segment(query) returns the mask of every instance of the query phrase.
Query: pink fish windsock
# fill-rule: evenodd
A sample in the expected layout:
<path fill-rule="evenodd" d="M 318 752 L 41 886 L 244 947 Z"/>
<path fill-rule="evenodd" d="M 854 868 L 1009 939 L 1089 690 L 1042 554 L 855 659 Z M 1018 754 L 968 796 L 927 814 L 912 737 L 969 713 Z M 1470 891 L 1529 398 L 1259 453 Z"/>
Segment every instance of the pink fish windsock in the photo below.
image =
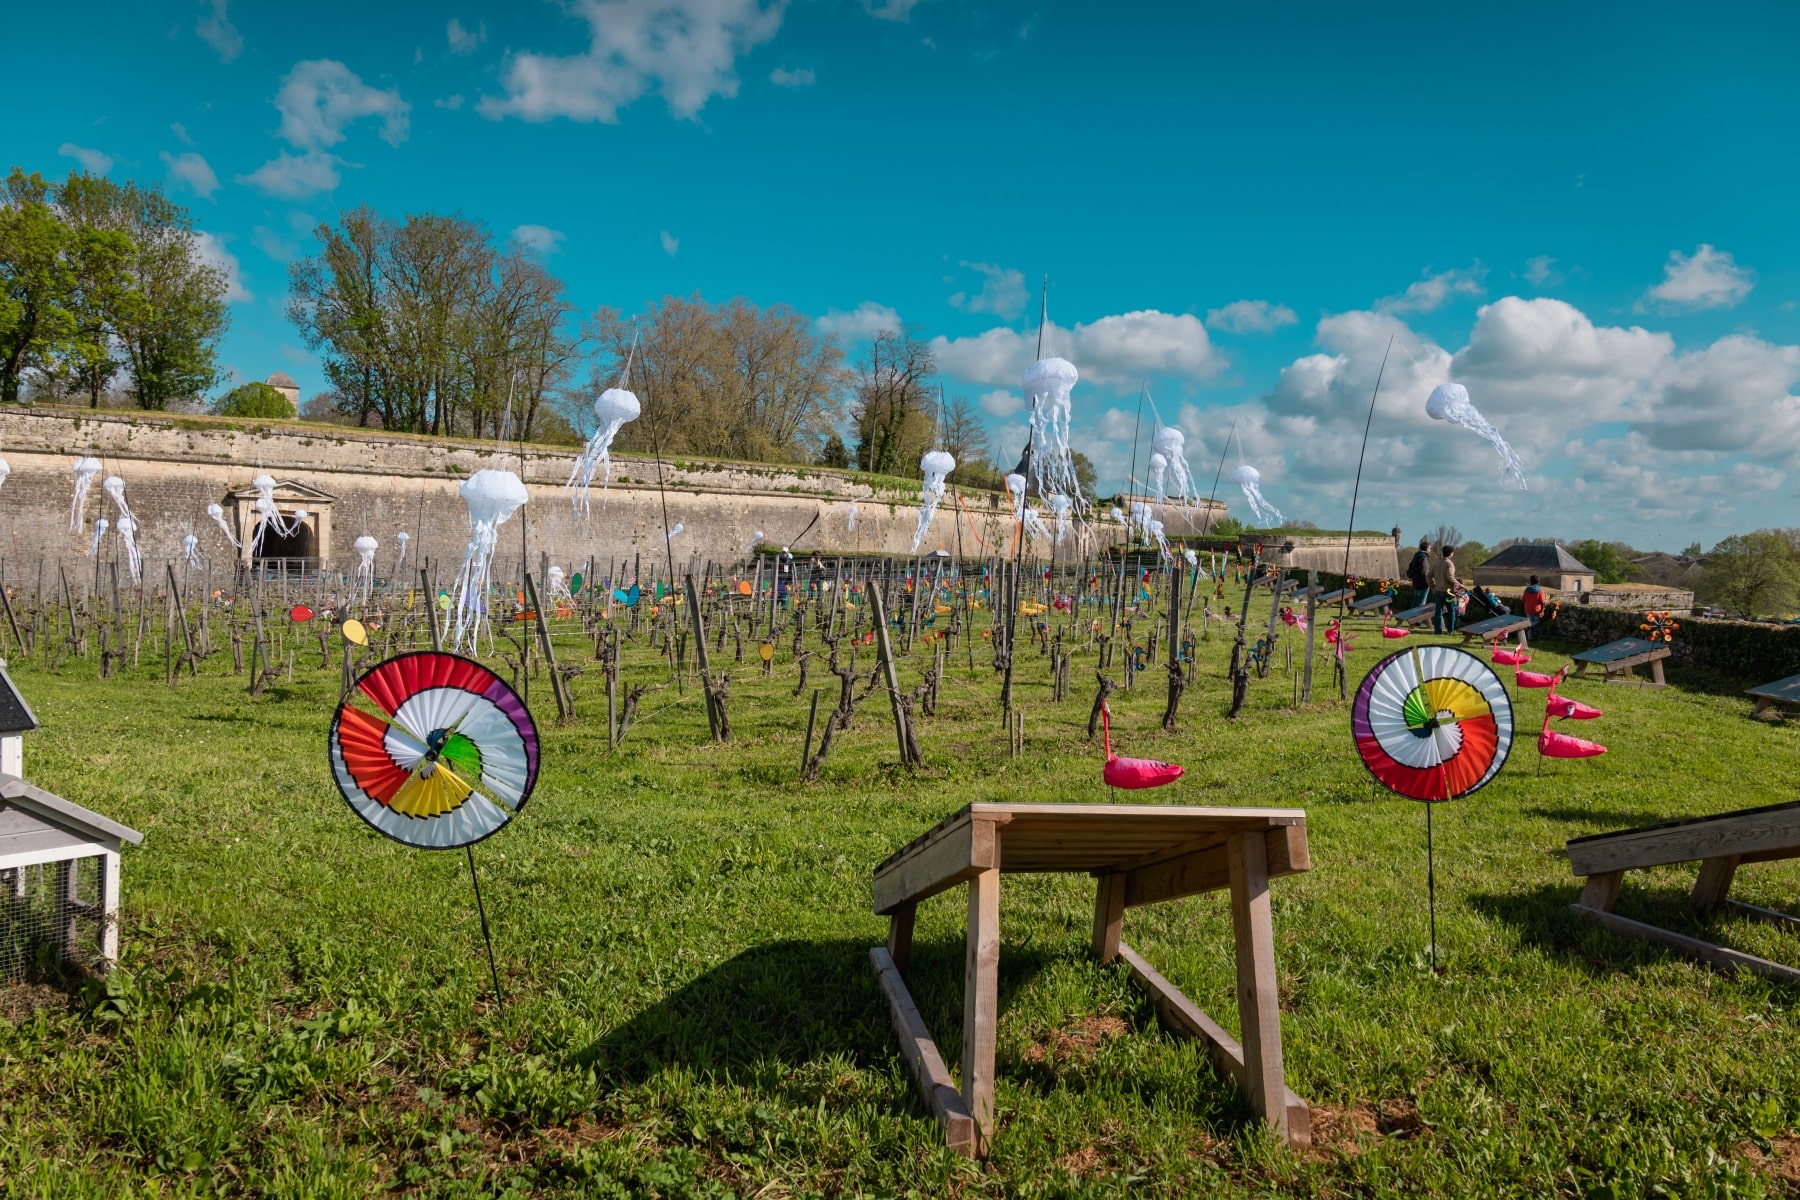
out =
<path fill-rule="evenodd" d="M 1531 661 L 1531 655 L 1523 650 L 1509 650 L 1496 645 L 1492 652 L 1492 661 L 1497 664 L 1517 666 Z"/>
<path fill-rule="evenodd" d="M 1547 713 L 1551 716 L 1563 719 L 1590 720 L 1602 716 L 1602 711 L 1592 706 L 1552 693 L 1547 699 Z"/>
<path fill-rule="evenodd" d="M 1541 732 L 1538 741 L 1538 749 L 1541 756 L 1563 758 L 1582 758 L 1593 757 L 1606 753 L 1606 747 L 1597 743 L 1552 730 L 1546 727 Z"/>
<path fill-rule="evenodd" d="M 1536 689 L 1554 688 L 1558 680 L 1558 675 L 1521 670 L 1516 670 L 1515 675 L 1515 683 L 1519 688 Z"/>

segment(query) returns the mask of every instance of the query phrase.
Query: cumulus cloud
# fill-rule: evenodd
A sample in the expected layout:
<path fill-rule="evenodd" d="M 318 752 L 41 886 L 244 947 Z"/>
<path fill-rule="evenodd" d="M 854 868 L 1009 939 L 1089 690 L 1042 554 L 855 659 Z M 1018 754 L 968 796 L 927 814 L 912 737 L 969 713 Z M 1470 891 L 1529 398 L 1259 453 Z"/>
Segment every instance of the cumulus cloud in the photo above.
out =
<path fill-rule="evenodd" d="M 1021 313 L 1028 297 L 1022 271 L 993 264 L 963 261 L 960 265 L 973 270 L 983 277 L 982 286 L 972 294 L 966 291 L 958 291 L 949 298 L 949 303 L 954 307 L 970 312 L 988 312 L 1009 320 Z"/>
<path fill-rule="evenodd" d="M 1432 313 L 1454 298 L 1482 295 L 1484 289 L 1480 280 L 1486 272 L 1478 265 L 1467 269 L 1456 269 L 1442 272 L 1435 275 L 1429 274 L 1412 284 L 1400 295 L 1386 298 L 1375 305 L 1379 311 Z"/>
<path fill-rule="evenodd" d="M 575 0 L 570 9 L 589 26 L 590 44 L 585 53 L 563 56 L 521 52 L 510 55 L 502 77 L 506 95 L 482 100 L 479 111 L 493 120 L 513 116 L 534 122 L 559 118 L 616 123 L 619 111 L 653 90 L 662 96 L 672 116 L 693 120 L 713 96 L 734 97 L 738 92 L 737 58 L 774 37 L 785 14 L 786 0 Z"/>
<path fill-rule="evenodd" d="M 1059 353 L 1074 360 L 1085 378 L 1098 383 L 1132 382 L 1146 375 L 1174 376 L 1190 380 L 1210 379 L 1226 365 L 1214 350 L 1202 321 L 1193 315 L 1141 310 L 1102 318 L 1064 330 L 1052 326 L 1046 332 L 1047 353 Z M 941 369 L 952 377 L 990 385 L 1017 386 L 1023 371 L 1036 358 L 1036 332 L 1027 334 L 1005 328 L 993 328 L 979 335 L 954 339 L 939 336 L 931 343 Z"/>
<path fill-rule="evenodd" d="M 229 303 L 245 303 L 255 298 L 244 284 L 238 260 L 229 250 L 221 238 L 206 231 L 197 231 L 192 235 L 195 253 L 202 261 L 220 272 L 226 283 L 225 301 Z"/>
<path fill-rule="evenodd" d="M 75 160 L 85 172 L 94 175 L 103 175 L 109 172 L 114 162 L 112 157 L 99 150 L 83 147 L 71 142 L 63 142 L 58 149 L 58 155 Z"/>
<path fill-rule="evenodd" d="M 1262 300 L 1240 300 L 1208 312 L 1205 323 L 1208 327 L 1230 333 L 1267 333 L 1281 327 L 1298 323 L 1297 314 L 1290 308 Z"/>
<path fill-rule="evenodd" d="M 1774 345 L 1748 335 L 1729 335 L 1702 349 L 1675 357 L 1665 365 L 1653 394 L 1633 428 L 1657 449 L 1675 451 L 1741 452 L 1754 459 L 1787 459 L 1800 449 L 1800 397 L 1792 393 L 1800 378 L 1800 346 Z"/>
<path fill-rule="evenodd" d="M 509 235 L 510 241 L 522 251 L 541 258 L 560 252 L 566 236 L 563 232 L 540 224 L 523 224 L 514 228 Z"/>
<path fill-rule="evenodd" d="M 879 19 L 897 22 L 906 22 L 920 0 L 863 0 L 863 7 L 868 14 Z"/>
<path fill-rule="evenodd" d="M 322 59 L 301 61 L 284 77 L 275 103 L 282 116 L 278 135 L 298 149 L 322 149 L 344 141 L 346 127 L 359 119 L 374 118 L 381 122 L 379 136 L 390 145 L 398 146 L 410 133 L 410 106 L 395 90 L 372 88 L 342 62 Z"/>
<path fill-rule="evenodd" d="M 334 189 L 340 181 L 339 167 L 342 162 L 334 155 L 323 151 L 311 150 L 298 155 L 284 151 L 249 175 L 237 176 L 239 182 L 248 184 L 270 195 L 286 199 L 297 199 Z"/>
<path fill-rule="evenodd" d="M 228 64 L 241 54 L 244 44 L 243 36 L 230 21 L 228 15 L 229 0 L 211 0 L 209 13 L 197 23 L 195 33 L 218 54 L 222 62 Z"/>
<path fill-rule="evenodd" d="M 893 308 L 873 301 L 866 301 L 849 312 L 831 310 L 814 322 L 821 332 L 837 336 L 840 340 L 853 342 L 868 339 L 881 332 L 899 332 L 902 327 L 901 317 Z"/>
<path fill-rule="evenodd" d="M 978 403 L 982 413 L 990 418 L 1002 420 L 1015 416 L 1025 409 L 1025 400 L 1020 393 L 1003 389 L 998 389 L 987 392 L 981 396 Z"/>
<path fill-rule="evenodd" d="M 662 230 L 660 234 L 660 243 L 666 255 L 673 257 L 679 252 L 679 239 L 666 230 Z"/>
<path fill-rule="evenodd" d="M 213 169 L 203 156 L 190 150 L 179 155 L 162 152 L 160 158 L 167 168 L 171 181 L 187 188 L 200 197 L 210 199 L 219 187 L 219 181 Z"/>
<path fill-rule="evenodd" d="M 815 72 L 809 68 L 794 69 L 776 68 L 769 74 L 770 81 L 778 86 L 790 88 L 799 88 L 812 85 L 816 79 Z"/>
<path fill-rule="evenodd" d="M 1534 285 L 1540 286 L 1554 281 L 1559 277 L 1553 269 L 1556 259 L 1545 255 L 1540 255 L 1527 260 L 1524 278 Z"/>
<path fill-rule="evenodd" d="M 479 23 L 474 31 L 466 29 L 457 18 L 453 17 L 448 20 L 447 31 L 447 43 L 451 53 L 460 56 L 472 55 L 486 39 L 487 33 L 484 23 Z"/>
<path fill-rule="evenodd" d="M 1666 310 L 1700 310 L 1735 306 L 1747 296 L 1754 286 L 1754 273 L 1737 265 L 1732 255 L 1702 243 L 1691 257 L 1672 250 L 1666 264 L 1664 280 L 1650 290 L 1639 304 L 1639 311 L 1651 305 Z"/>

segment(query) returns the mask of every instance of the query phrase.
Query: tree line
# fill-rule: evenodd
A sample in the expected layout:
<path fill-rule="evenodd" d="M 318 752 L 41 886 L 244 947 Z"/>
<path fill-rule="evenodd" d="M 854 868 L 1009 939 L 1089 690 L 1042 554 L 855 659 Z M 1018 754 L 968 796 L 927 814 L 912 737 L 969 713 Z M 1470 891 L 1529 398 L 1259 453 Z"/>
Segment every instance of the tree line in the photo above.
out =
<path fill-rule="evenodd" d="M 228 323 L 225 275 L 205 259 L 190 214 L 156 188 L 75 171 L 59 184 L 15 167 L 0 185 L 0 402 L 16 403 L 25 398 L 64 401 L 83 397 L 93 408 L 118 383 L 141 409 L 163 410 L 173 402 L 199 399 L 218 379 L 216 349 Z"/>

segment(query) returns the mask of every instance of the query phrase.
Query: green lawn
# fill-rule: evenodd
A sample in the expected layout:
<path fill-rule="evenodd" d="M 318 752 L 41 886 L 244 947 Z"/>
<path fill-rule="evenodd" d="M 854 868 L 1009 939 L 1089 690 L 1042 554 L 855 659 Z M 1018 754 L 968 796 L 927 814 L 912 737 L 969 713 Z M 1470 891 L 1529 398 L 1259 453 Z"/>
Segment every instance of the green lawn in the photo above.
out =
<path fill-rule="evenodd" d="M 1575 682 L 1565 690 L 1606 710 L 1576 732 L 1609 745 L 1607 757 L 1535 768 L 1540 693 L 1519 693 L 1520 747 L 1494 785 L 1436 813 L 1441 974 L 1427 969 L 1423 809 L 1374 790 L 1351 748 L 1347 706 L 1332 699 L 1297 712 L 1283 667 L 1255 683 L 1244 715 L 1225 720 L 1227 638 L 1213 627 L 1176 736 L 1160 733 L 1161 670 L 1113 698 L 1119 750 L 1184 762 L 1188 777 L 1151 798 L 1176 803 L 1305 808 L 1314 870 L 1272 885 L 1289 1085 L 1315 1105 L 1316 1146 L 1298 1155 L 1268 1141 L 1198 1047 L 1163 1033 L 1132 984 L 1086 957 L 1093 887 L 1086 879 L 1009 877 L 1003 889 L 998 1126 L 992 1157 L 979 1165 L 947 1155 L 898 1055 L 867 953 L 886 931 L 869 909 L 872 866 L 969 800 L 1106 801 L 1097 747 L 1084 743 L 1093 655 L 1075 657 L 1075 697 L 1052 705 L 1045 658 L 1021 656 L 1026 757 L 1010 761 L 989 667 L 952 671 L 939 715 L 918 720 L 926 770 L 901 774 L 883 696 L 871 696 L 815 786 L 797 782 L 804 709 L 783 638 L 772 680 L 733 664 L 731 747 L 713 749 L 694 689 L 657 691 L 619 754 L 608 754 L 597 671 L 576 681 L 580 719 L 558 726 L 543 679 L 532 690 L 546 751 L 537 793 L 514 825 L 475 849 L 507 999 L 494 1005 L 463 855 L 409 851 L 368 831 L 337 797 L 324 749 L 338 673 L 310 663 L 254 701 L 221 654 L 171 692 L 158 664 L 103 683 L 94 659 L 12 672 L 45 725 L 26 740 L 26 776 L 145 832 L 124 860 L 123 968 L 107 986 L 0 1025 L 0 1179 L 13 1195 L 529 1195 L 1764 1196 L 1800 1190 L 1800 1041 L 1793 988 L 1717 975 L 1660 949 L 1593 930 L 1566 912 L 1576 890 L 1560 847 L 1567 837 L 1670 817 L 1787 801 L 1800 790 L 1800 730 L 1754 722 L 1733 684 L 1682 676 L 1665 692 Z M 1125 936 L 1225 1026 L 1236 1028 L 1227 902 L 1216 894 L 1129 913 Z M 1692 868 L 1630 875 L 1618 911 L 1800 965 L 1800 937 L 1729 916 L 1698 926 L 1684 908 Z M 961 894 L 923 906 L 911 981 L 950 1062 L 960 1056 Z M 1774 863 L 1741 871 L 1736 896 L 1793 911 L 1800 866 Z M 627 682 L 657 678 L 654 651 L 630 649 Z M 1353 656 L 1358 677 L 1389 645 L 1368 631 Z M 572 629 L 560 653 L 588 662 Z"/>

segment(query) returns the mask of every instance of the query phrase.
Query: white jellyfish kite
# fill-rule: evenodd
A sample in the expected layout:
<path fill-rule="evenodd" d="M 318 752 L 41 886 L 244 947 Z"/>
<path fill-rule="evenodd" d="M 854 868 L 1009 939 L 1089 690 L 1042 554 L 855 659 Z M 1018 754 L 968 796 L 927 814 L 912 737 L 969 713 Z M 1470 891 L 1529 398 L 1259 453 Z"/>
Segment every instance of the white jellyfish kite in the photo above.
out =
<path fill-rule="evenodd" d="M 574 598 L 568 584 L 566 574 L 560 565 L 552 564 L 548 567 L 547 580 L 552 603 L 573 606 Z"/>
<path fill-rule="evenodd" d="M 115 475 L 107 478 L 103 482 L 103 489 L 114 502 L 121 517 L 135 517 L 125 498 L 125 482 L 122 478 Z"/>
<path fill-rule="evenodd" d="M 0 458 L 0 485 L 3 485 L 10 474 L 10 466 L 4 458 Z"/>
<path fill-rule="evenodd" d="M 956 470 L 956 460 L 950 453 L 940 450 L 932 450 L 923 455 L 920 464 L 923 480 L 921 490 L 919 516 L 912 547 L 913 552 L 917 552 L 927 533 L 937 508 L 945 493 L 947 476 Z"/>
<path fill-rule="evenodd" d="M 253 506 L 260 519 L 253 533 L 251 543 L 253 554 L 261 548 L 266 533 L 271 530 L 279 537 L 290 537 L 300 523 L 304 513 L 296 512 L 291 522 L 284 522 L 274 499 L 275 479 L 266 473 L 260 473 L 252 479 L 252 485 L 258 494 Z"/>
<path fill-rule="evenodd" d="M 1186 504 L 1199 500 L 1185 455 L 1185 434 L 1176 426 L 1161 426 L 1153 436 L 1151 461 L 1154 467 L 1158 455 L 1162 457 L 1166 471 L 1171 474 L 1169 494 L 1177 503 Z M 1162 475 L 1157 473 L 1159 500 L 1163 497 Z"/>
<path fill-rule="evenodd" d="M 1156 519 L 1152 519 L 1147 522 L 1147 531 L 1158 546 L 1161 556 L 1166 560 L 1173 557 L 1168 543 L 1166 539 L 1164 523 Z"/>
<path fill-rule="evenodd" d="M 142 582 L 142 559 L 140 550 L 134 537 L 139 525 L 132 516 L 121 516 L 116 527 L 126 550 L 128 567 L 134 584 Z"/>
<path fill-rule="evenodd" d="M 1426 402 L 1426 415 L 1435 420 L 1443 420 L 1468 429 L 1493 444 L 1503 463 L 1503 473 L 1517 477 L 1521 491 L 1527 489 L 1527 482 L 1521 461 L 1502 435 L 1473 405 L 1465 386 L 1449 381 L 1434 388 Z"/>
<path fill-rule="evenodd" d="M 1013 502 L 1012 520 L 1021 527 L 1024 534 L 1052 541 L 1050 532 L 1036 512 L 1028 506 L 1026 499 L 1027 480 L 1023 475 L 1011 473 L 1005 476 L 1005 484 Z"/>
<path fill-rule="evenodd" d="M 1148 479 L 1149 491 L 1154 494 L 1159 503 L 1165 502 L 1165 488 L 1168 460 L 1162 453 L 1153 451 L 1148 457 Z"/>
<path fill-rule="evenodd" d="M 79 533 L 83 522 L 86 498 L 93 480 L 103 468 L 98 458 L 87 456 L 75 460 L 73 466 L 75 479 L 70 514 L 70 532 Z"/>
<path fill-rule="evenodd" d="M 745 554 L 746 558 L 751 558 L 754 554 L 757 546 L 761 544 L 765 537 L 765 532 L 759 529 L 754 532 L 752 539 L 746 549 Z"/>
<path fill-rule="evenodd" d="M 1048 498 L 1048 505 L 1056 520 L 1054 542 L 1059 548 L 1069 532 L 1072 503 L 1069 497 L 1060 493 L 1053 493 Z"/>
<path fill-rule="evenodd" d="M 455 586 L 456 602 L 452 616 L 452 650 L 460 652 L 465 643 L 473 648 L 487 614 L 491 577 L 491 560 L 498 541 L 498 530 L 528 499 L 527 490 L 518 476 L 508 471 L 484 469 L 476 472 L 459 485 L 458 491 L 468 508 L 472 534 Z"/>
<path fill-rule="evenodd" d="M 853 501 L 848 504 L 846 519 L 846 524 L 847 532 L 854 533 L 858 509 L 856 503 Z"/>
<path fill-rule="evenodd" d="M 1120 524 L 1127 524 L 1127 519 L 1125 514 L 1116 504 L 1110 508 L 1110 516 L 1113 521 Z"/>
<path fill-rule="evenodd" d="M 199 538 L 195 535 L 190 533 L 183 536 L 182 543 L 185 564 L 191 569 L 197 570 L 204 568 L 204 562 L 198 551 Z"/>
<path fill-rule="evenodd" d="M 396 533 L 395 537 L 399 547 L 399 553 L 395 565 L 396 573 L 400 570 L 406 560 L 410 539 L 410 534 L 403 530 Z"/>
<path fill-rule="evenodd" d="M 1241 487 L 1257 523 L 1271 527 L 1279 526 L 1283 520 L 1281 512 L 1262 495 L 1260 488 L 1260 472 L 1254 467 L 1247 464 L 1242 464 L 1231 472 L 1230 480 Z"/>
<path fill-rule="evenodd" d="M 641 405 L 635 394 L 622 387 L 605 389 L 593 403 L 596 422 L 595 432 L 575 460 L 566 487 L 572 494 L 572 504 L 576 512 L 586 516 L 589 511 L 589 489 L 593 475 L 603 468 L 603 498 L 610 481 L 610 446 L 624 424 L 638 418 L 641 413 Z M 630 357 L 625 371 L 628 379 Z"/>
<path fill-rule="evenodd" d="M 1035 485 L 1041 495 L 1060 493 L 1074 498 L 1081 495 L 1069 443 L 1072 408 L 1072 388 L 1080 379 L 1075 365 L 1059 356 L 1037 360 L 1023 375 L 1023 389 L 1031 404 L 1030 422 L 1033 450 L 1030 467 Z"/>
<path fill-rule="evenodd" d="M 353 542 L 353 547 L 359 559 L 356 575 L 358 585 L 361 589 L 366 602 L 372 589 L 374 578 L 375 559 L 379 544 L 376 538 L 364 533 Z"/>
<path fill-rule="evenodd" d="M 110 526 L 109 522 L 106 518 L 102 517 L 96 520 L 87 552 L 87 557 L 96 557 L 103 538 Z"/>
<path fill-rule="evenodd" d="M 234 548 L 240 548 L 240 544 L 233 530 L 225 519 L 223 508 L 217 502 L 206 505 L 205 514 L 214 521 Z"/>

